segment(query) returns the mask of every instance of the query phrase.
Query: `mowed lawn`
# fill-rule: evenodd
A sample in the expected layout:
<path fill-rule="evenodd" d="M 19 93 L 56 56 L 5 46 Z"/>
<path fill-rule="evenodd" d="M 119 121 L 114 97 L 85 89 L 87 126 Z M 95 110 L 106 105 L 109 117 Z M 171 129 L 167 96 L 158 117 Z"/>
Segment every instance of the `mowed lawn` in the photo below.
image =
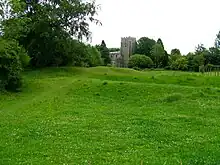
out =
<path fill-rule="evenodd" d="M 167 165 L 192 165 L 215 165 L 220 164 L 220 76 L 208 76 L 197 73 L 191 73 L 168 71 L 146 71 L 142 72 L 126 69 L 98 67 L 96 68 L 52 68 L 25 72 L 23 92 L 17 93 L 1 93 L 0 98 L 0 164 L 5 165 L 29 164 L 38 165 L 119 165 L 123 164 L 140 165 L 150 164 Z"/>

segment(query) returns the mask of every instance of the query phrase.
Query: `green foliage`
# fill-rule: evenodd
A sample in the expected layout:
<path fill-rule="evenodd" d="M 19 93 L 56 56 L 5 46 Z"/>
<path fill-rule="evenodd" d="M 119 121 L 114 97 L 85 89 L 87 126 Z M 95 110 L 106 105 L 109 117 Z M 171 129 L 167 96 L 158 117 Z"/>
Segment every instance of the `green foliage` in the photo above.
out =
<path fill-rule="evenodd" d="M 205 60 L 205 64 L 207 64 L 220 65 L 220 49 L 215 47 L 211 47 L 207 52 L 207 50 L 203 53 L 204 55 Z"/>
<path fill-rule="evenodd" d="M 161 38 L 160 37 L 157 41 L 157 44 L 160 44 L 164 50 L 164 45 Z"/>
<path fill-rule="evenodd" d="M 199 66 L 204 66 L 205 64 L 205 62 L 204 53 L 197 54 L 191 53 L 190 52 L 187 56 L 188 64 L 188 66 L 191 68 L 189 69 L 197 72 L 201 69 L 198 69 L 201 67 Z"/>
<path fill-rule="evenodd" d="M 30 32 L 31 30 L 31 26 L 32 26 L 34 22 L 29 18 L 24 16 L 25 17 L 19 18 L 12 18 L 5 20 L 2 22 L 1 23 L 2 29 L 4 33 L 3 37 L 7 39 L 14 39 L 20 42 L 23 40 L 25 40 L 27 36 Z"/>
<path fill-rule="evenodd" d="M 49 26 L 49 22 L 42 20 L 38 18 L 37 23 L 30 23 L 27 18 L 26 22 L 25 20 L 21 21 L 18 19 L 13 20 L 13 19 L 9 20 L 5 22 L 5 32 L 4 37 L 18 40 L 20 44 L 24 46 L 28 52 L 28 53 L 31 58 L 31 66 L 34 67 L 59 66 L 71 65 L 74 66 L 80 66 L 89 65 L 88 63 L 95 60 L 93 59 L 87 59 L 90 57 L 94 57 L 88 55 L 87 49 L 86 45 L 78 41 L 71 38 L 68 33 L 67 33 L 61 29 Z M 29 31 L 24 29 L 20 31 L 18 30 L 16 35 L 16 31 L 11 30 L 14 27 L 24 27 L 29 27 Z M 9 32 L 11 31 L 14 33 Z"/>
<path fill-rule="evenodd" d="M 151 58 L 144 55 L 134 54 L 136 55 L 132 55 L 129 61 L 128 66 L 130 68 L 139 68 L 141 69 L 148 68 L 152 67 L 153 63 L 152 59 Z"/>
<path fill-rule="evenodd" d="M 96 49 L 98 48 L 89 45 L 87 49 L 88 49 L 88 53 L 89 57 L 88 60 L 89 58 L 89 66 L 93 67 L 95 66 L 99 66 L 103 65 L 103 60 L 102 62 L 101 53 Z"/>
<path fill-rule="evenodd" d="M 181 53 L 179 49 L 176 48 L 171 50 L 171 55 L 181 55 Z"/>
<path fill-rule="evenodd" d="M 70 38 L 62 31 L 58 32 L 53 32 L 51 28 L 48 32 L 44 31 L 38 33 L 38 35 L 35 31 L 35 35 L 33 39 L 31 34 L 24 42 L 26 43 L 23 43 L 28 51 L 29 55 L 31 58 L 31 62 L 32 66 L 36 67 L 55 66 L 63 66 L 68 65 L 81 66 L 81 63 L 84 63 L 87 58 L 87 54 L 86 45 Z"/>
<path fill-rule="evenodd" d="M 21 55 L 19 55 L 22 66 L 22 68 L 27 68 L 25 67 L 29 66 L 31 59 L 28 55 L 25 49 L 23 48 L 22 48 L 19 50 L 20 54 Z"/>
<path fill-rule="evenodd" d="M 137 41 L 135 50 L 136 54 L 143 54 L 150 57 L 154 62 L 157 68 L 158 67 L 163 67 L 168 66 L 169 60 L 169 54 L 164 49 L 164 45 L 161 39 L 159 38 L 156 43 L 156 41 L 147 37 L 142 37 Z"/>
<path fill-rule="evenodd" d="M 156 43 L 156 41 L 147 37 L 144 37 L 140 38 L 137 42 L 136 52 L 134 53 L 139 54 L 143 54 L 149 56 L 151 56 L 151 52 L 153 47 Z"/>
<path fill-rule="evenodd" d="M 7 39 L 15 39 L 26 49 L 31 59 L 31 66 L 35 67 L 56 66 L 72 65 L 79 66 L 89 65 L 88 63 L 92 63 L 91 65 L 94 65 L 94 60 L 93 56 L 87 54 L 87 49 L 86 45 L 71 38 L 83 39 L 84 37 L 89 40 L 91 33 L 89 30 L 89 22 L 100 23 L 95 17 L 99 7 L 93 2 L 85 2 L 80 0 L 58 1 L 45 1 L 47 0 L 39 1 L 31 1 L 31 3 L 26 3 L 30 1 L 19 1 L 13 0 L 9 2 L 10 6 L 9 12 L 9 17 L 1 22 L 1 27 L 3 31 L 3 37 Z M 93 59 L 87 59 L 90 57 Z"/>
<path fill-rule="evenodd" d="M 109 51 L 107 47 L 102 47 L 104 48 L 101 48 L 100 52 L 102 56 L 103 62 L 104 60 L 104 65 L 107 65 L 111 63 L 111 60 L 109 55 Z"/>
<path fill-rule="evenodd" d="M 26 53 L 22 47 L 20 47 L 16 41 L 0 39 L 0 89 L 12 90 L 14 91 L 21 87 L 22 83 L 21 82 L 21 75 L 22 67 L 27 65 L 29 61 Z"/>
<path fill-rule="evenodd" d="M 186 71 L 188 68 L 188 62 L 186 57 L 183 56 L 176 59 L 177 60 L 172 60 L 170 66 L 172 70 L 179 70 Z"/>
<path fill-rule="evenodd" d="M 157 67 L 161 67 L 165 56 L 165 52 L 161 44 L 155 44 L 152 49 L 151 54 L 152 59 L 154 62 L 156 66 Z"/>
<path fill-rule="evenodd" d="M 188 61 L 188 67 L 189 71 L 194 71 L 193 64 L 194 53 L 191 52 L 187 54 L 186 57 Z"/>
<path fill-rule="evenodd" d="M 195 71 L 198 72 L 202 67 L 206 68 L 205 66 L 209 64 L 216 65 L 220 65 L 220 36 L 220 32 L 215 36 L 217 36 L 215 42 L 215 46 L 208 49 L 205 48 L 203 44 L 199 44 L 196 48 L 194 53 L 189 53 L 186 57 L 181 55 L 181 54 L 180 50 L 176 48 L 171 50 L 170 56 L 165 49 L 164 51 L 164 45 L 161 39 L 159 38 L 156 43 L 153 39 L 151 39 L 144 37 L 140 38 L 137 43 L 136 52 L 138 54 L 144 54 L 148 56 L 153 60 L 156 67 L 162 67 L 167 69 L 182 70 L 187 71 L 187 70 L 191 71 Z"/>
<path fill-rule="evenodd" d="M 108 49 L 104 40 L 103 39 L 101 45 L 96 45 L 96 48 L 100 51 L 102 59 L 103 59 L 103 62 L 105 66 L 112 63 L 111 62 L 111 61 L 109 49 Z"/>
<path fill-rule="evenodd" d="M 160 65 L 162 66 L 160 67 L 165 67 L 169 65 L 169 55 L 165 49 L 164 46 L 163 42 L 161 38 L 160 37 L 157 41 L 157 44 L 161 45 L 164 51 L 164 55 L 161 60 L 162 61 Z M 153 59 L 152 55 L 151 56 Z"/>
<path fill-rule="evenodd" d="M 66 44 L 66 39 L 64 39 L 63 43 L 58 47 L 59 49 L 57 50 L 62 50 L 64 54 L 63 54 L 65 58 L 64 59 L 62 64 L 61 62 L 61 66 L 69 65 L 72 66 L 87 66 L 89 65 L 89 61 L 91 60 L 89 55 L 90 55 L 88 51 L 87 46 L 83 43 L 76 40 L 69 39 L 69 40 Z M 59 51 L 55 54 L 58 54 L 59 56 L 58 52 L 61 52 Z M 59 57 L 62 59 L 62 56 Z"/>
<path fill-rule="evenodd" d="M 170 69 L 177 70 L 183 70 L 181 69 L 186 68 L 182 66 L 185 65 L 185 59 L 183 58 L 182 57 L 179 49 L 173 49 L 172 48 L 171 53 L 169 57 L 169 63 Z"/>
<path fill-rule="evenodd" d="M 170 67 L 169 68 L 173 70 L 180 70 L 184 71 L 188 70 L 188 66 L 189 62 L 188 63 L 188 58 L 185 57 L 187 56 L 182 56 L 179 49 L 175 48 L 177 49 L 172 49 L 171 51 L 171 55 L 169 57 L 169 63 Z"/>
<path fill-rule="evenodd" d="M 165 53 L 165 54 L 162 60 L 162 67 L 165 67 L 169 65 L 169 59 L 170 57 L 168 53 L 167 52 L 166 50 Z"/>
<path fill-rule="evenodd" d="M 203 54 L 196 54 L 193 59 L 193 67 L 195 71 L 199 71 L 199 67 L 204 65 L 205 58 L 204 58 Z"/>
<path fill-rule="evenodd" d="M 172 61 L 176 61 L 178 59 L 182 57 L 181 54 L 172 54 L 171 53 L 170 58 L 171 63 Z"/>
<path fill-rule="evenodd" d="M 66 1 L 54 0 L 42 0 L 41 2 L 38 0 L 26 5 L 28 6 L 28 7 L 33 9 L 28 11 L 28 17 L 35 19 L 43 20 L 52 24 L 49 25 L 55 28 L 59 28 L 66 31 L 72 36 L 74 36 L 78 38 L 79 39 L 83 39 L 81 38 L 85 37 L 89 40 L 91 33 L 89 30 L 89 23 L 91 22 L 97 24 L 101 24 L 100 21 L 95 18 L 96 15 L 99 10 L 99 6 L 93 1 L 71 0 Z M 27 12 L 26 8 L 24 8 L 22 12 Z"/>

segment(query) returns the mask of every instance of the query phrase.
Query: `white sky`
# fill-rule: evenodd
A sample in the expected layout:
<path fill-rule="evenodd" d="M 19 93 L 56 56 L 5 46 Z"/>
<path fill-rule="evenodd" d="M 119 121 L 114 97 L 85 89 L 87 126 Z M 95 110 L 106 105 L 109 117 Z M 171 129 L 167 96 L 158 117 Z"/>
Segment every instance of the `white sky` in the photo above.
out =
<path fill-rule="evenodd" d="M 198 44 L 202 43 L 207 47 L 213 46 L 216 35 L 220 29 L 220 0 L 96 0 L 97 4 L 101 4 L 101 10 L 99 13 L 98 18 L 104 24 L 101 26 L 93 25 L 91 26 L 92 36 L 92 44 L 100 44 L 101 40 L 105 40 L 107 47 L 120 47 L 120 43 L 121 37 L 131 36 L 139 38 L 145 36 L 156 40 L 160 37 L 162 40 L 167 51 L 170 52 L 171 49 L 175 48 L 179 48 L 183 54 L 193 51 Z"/>

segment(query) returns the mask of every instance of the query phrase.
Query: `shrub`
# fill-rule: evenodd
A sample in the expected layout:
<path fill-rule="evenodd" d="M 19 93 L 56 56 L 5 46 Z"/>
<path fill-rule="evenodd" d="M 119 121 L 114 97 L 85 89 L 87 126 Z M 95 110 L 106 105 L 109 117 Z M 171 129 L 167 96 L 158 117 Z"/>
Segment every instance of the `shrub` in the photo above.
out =
<path fill-rule="evenodd" d="M 188 62 L 186 58 L 184 57 L 181 57 L 177 58 L 177 59 L 170 62 L 171 64 L 170 65 L 171 69 L 175 70 L 179 70 L 186 71 L 188 68 Z"/>
<path fill-rule="evenodd" d="M 141 69 L 148 68 L 150 68 L 153 64 L 153 62 L 151 58 L 147 56 L 138 54 L 131 56 L 130 61 L 129 59 L 128 67 L 131 68 L 135 68 L 137 67 Z"/>
<path fill-rule="evenodd" d="M 21 75 L 22 67 L 27 65 L 27 64 L 29 61 L 27 55 L 25 51 L 22 47 L 20 47 L 16 41 L 12 41 L 0 39 L 0 87 L 1 89 L 12 90 L 17 90 L 22 85 L 21 80 Z"/>

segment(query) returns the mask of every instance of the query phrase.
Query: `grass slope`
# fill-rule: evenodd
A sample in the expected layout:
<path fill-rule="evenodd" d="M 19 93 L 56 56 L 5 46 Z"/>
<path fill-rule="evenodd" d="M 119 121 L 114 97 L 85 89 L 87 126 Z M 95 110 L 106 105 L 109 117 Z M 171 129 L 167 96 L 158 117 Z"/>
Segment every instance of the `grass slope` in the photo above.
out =
<path fill-rule="evenodd" d="M 220 77 L 204 76 L 199 74 L 167 71 L 155 71 L 141 72 L 125 69 L 97 67 L 98 68 L 54 68 L 25 72 L 24 77 L 25 83 L 23 92 L 17 94 L 7 93 L 1 94 L 0 99 L 0 164 L 8 165 L 25 164 L 75 164 L 95 165 L 110 164 L 192 164 L 219 164 L 220 150 L 220 138 L 219 134 L 220 128 L 219 118 L 220 114 Z"/>

